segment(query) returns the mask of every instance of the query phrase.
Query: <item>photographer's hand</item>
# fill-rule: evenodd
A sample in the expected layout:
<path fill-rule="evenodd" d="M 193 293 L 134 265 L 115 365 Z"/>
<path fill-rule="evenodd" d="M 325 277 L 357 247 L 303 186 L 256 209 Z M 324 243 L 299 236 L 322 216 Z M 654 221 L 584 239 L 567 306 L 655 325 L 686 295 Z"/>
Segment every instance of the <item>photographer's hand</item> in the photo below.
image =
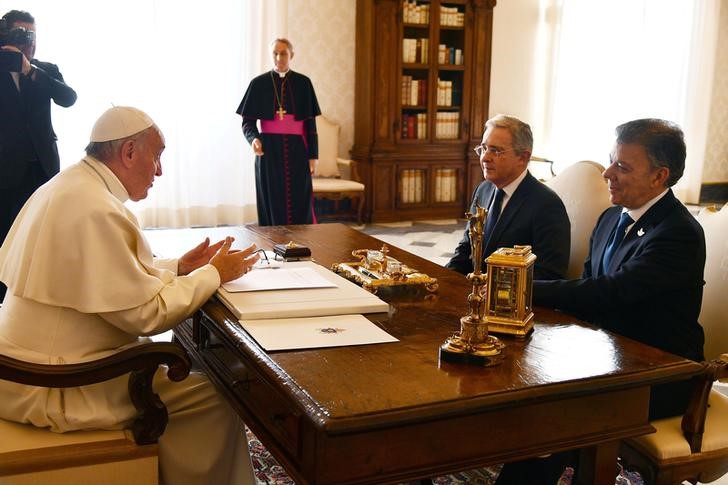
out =
<path fill-rule="evenodd" d="M 30 73 L 32 73 L 32 67 L 30 62 L 22 52 L 21 50 L 14 46 L 10 45 L 5 45 L 0 48 L 5 51 L 14 52 L 20 53 L 22 57 L 22 62 L 21 73 L 27 76 Z"/>

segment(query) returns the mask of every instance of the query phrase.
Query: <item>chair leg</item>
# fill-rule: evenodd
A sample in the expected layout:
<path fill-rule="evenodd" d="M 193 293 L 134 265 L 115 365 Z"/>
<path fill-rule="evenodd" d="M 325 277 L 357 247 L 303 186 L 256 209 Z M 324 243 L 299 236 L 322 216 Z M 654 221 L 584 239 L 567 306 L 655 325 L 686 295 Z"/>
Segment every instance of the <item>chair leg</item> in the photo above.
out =
<path fill-rule="evenodd" d="M 365 199 L 363 194 L 359 196 L 359 197 L 357 213 L 357 222 L 359 225 L 363 224 L 363 212 L 365 200 Z"/>

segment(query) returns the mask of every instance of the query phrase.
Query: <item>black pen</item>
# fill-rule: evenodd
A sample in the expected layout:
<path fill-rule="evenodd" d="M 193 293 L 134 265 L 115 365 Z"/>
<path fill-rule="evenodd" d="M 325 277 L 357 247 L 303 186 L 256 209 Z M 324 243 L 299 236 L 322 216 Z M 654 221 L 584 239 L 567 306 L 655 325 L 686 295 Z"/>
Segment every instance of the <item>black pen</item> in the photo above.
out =
<path fill-rule="evenodd" d="M 374 273 L 371 271 L 365 268 L 359 268 L 359 271 L 363 274 L 373 279 L 379 279 L 379 276 Z"/>

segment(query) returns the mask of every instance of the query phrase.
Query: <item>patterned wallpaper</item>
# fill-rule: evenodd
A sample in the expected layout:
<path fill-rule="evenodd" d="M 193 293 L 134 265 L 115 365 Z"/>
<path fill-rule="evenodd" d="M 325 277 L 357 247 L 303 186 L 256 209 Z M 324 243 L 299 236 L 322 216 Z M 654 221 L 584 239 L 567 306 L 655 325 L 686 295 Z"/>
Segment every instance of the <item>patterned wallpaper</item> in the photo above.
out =
<path fill-rule="evenodd" d="M 728 182 L 728 2 L 722 2 L 719 23 L 719 28 L 715 68 L 711 111 L 708 129 L 708 143 L 703 170 L 703 182 Z"/>
<path fill-rule="evenodd" d="M 310 77 L 314 85 L 322 114 L 341 126 L 339 141 L 339 156 L 347 159 L 353 142 L 354 110 L 355 49 L 355 22 L 356 0 L 288 0 L 288 36 L 295 48 L 295 56 L 291 64 L 292 68 Z"/>

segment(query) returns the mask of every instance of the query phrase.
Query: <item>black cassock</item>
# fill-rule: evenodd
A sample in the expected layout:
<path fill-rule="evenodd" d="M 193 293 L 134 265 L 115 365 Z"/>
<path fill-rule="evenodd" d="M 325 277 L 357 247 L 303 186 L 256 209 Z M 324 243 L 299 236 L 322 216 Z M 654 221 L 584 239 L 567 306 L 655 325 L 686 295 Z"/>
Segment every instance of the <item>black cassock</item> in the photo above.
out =
<path fill-rule="evenodd" d="M 314 220 L 311 178 L 308 159 L 318 159 L 318 144 L 315 117 L 321 113 L 312 83 L 308 77 L 290 70 L 282 79 L 277 72 L 270 71 L 258 76 L 251 81 L 237 111 L 243 118 L 242 127 L 245 138 L 250 144 L 256 137 L 262 141 L 264 155 L 256 157 L 255 166 L 258 221 L 260 225 L 311 224 Z M 303 123 L 304 135 L 259 132 L 257 120 L 278 120 L 280 112 L 279 100 L 286 115 L 294 115 L 295 121 Z"/>

